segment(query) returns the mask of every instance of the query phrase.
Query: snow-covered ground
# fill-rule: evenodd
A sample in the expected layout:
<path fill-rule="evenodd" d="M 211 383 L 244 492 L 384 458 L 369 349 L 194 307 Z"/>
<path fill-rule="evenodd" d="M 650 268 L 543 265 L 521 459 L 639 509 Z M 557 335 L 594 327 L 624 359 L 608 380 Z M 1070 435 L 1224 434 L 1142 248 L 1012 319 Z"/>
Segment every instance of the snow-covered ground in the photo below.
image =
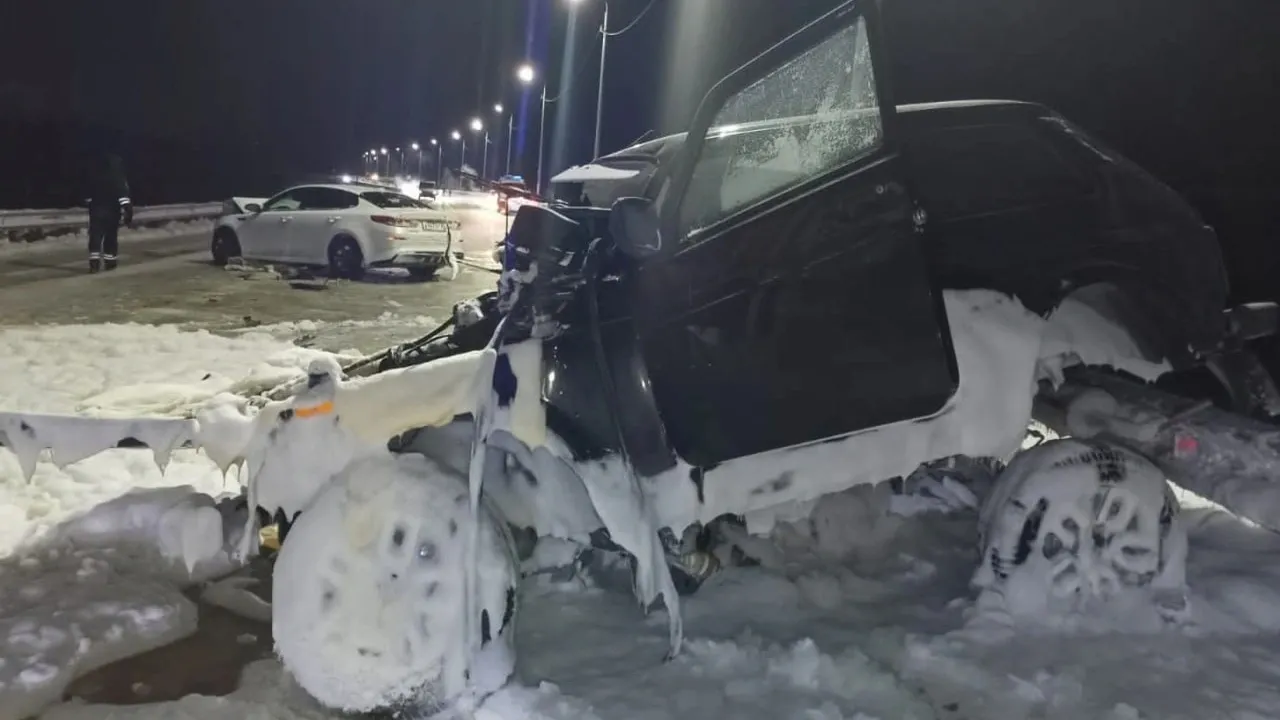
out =
<path fill-rule="evenodd" d="M 130 242 L 202 234 L 212 234 L 214 219 L 199 219 L 197 220 L 171 221 L 152 227 L 121 228 L 119 232 L 119 241 L 126 244 Z M 0 242 L 0 254 L 35 253 L 51 249 L 61 249 L 71 246 L 86 245 L 88 240 L 87 228 L 56 235 L 29 242 Z"/>
<path fill-rule="evenodd" d="M 177 450 L 162 474 L 147 450 L 115 449 L 60 469 L 45 458 L 28 484 L 13 454 L 0 448 L 0 718 L 21 717 L 56 697 L 73 674 L 181 637 L 194 629 L 195 609 L 177 590 L 181 582 L 223 569 L 216 557 L 223 543 L 209 540 L 224 529 L 211 498 L 237 489 L 235 476 L 226 479 L 207 457 L 192 450 Z M 299 374 L 320 352 L 297 347 L 261 332 L 228 339 L 203 332 L 183 332 L 173 327 L 125 324 L 25 327 L 0 329 L 0 409 L 55 413 L 163 415 L 223 391 L 272 386 Z M 184 565 L 191 556 L 208 560 L 195 569 Z"/>
<path fill-rule="evenodd" d="M 629 594 L 578 579 L 556 583 L 541 575 L 526 581 L 519 619 L 519 680 L 485 702 L 478 719 L 597 718 L 604 720 L 703 718 L 836 720 L 882 718 L 1019 720 L 1023 718 L 1127 720 L 1131 719 L 1280 718 L 1280 539 L 1184 493 L 1180 496 L 1190 545 L 1187 561 L 1190 612 L 1182 625 L 1125 623 L 1143 614 L 1123 604 L 1096 610 L 1108 627 L 1012 617 L 989 595 L 979 598 L 968 586 L 979 561 L 976 511 L 962 502 L 923 511 L 883 485 L 859 487 L 821 500 L 808 520 L 776 525 L 759 567 L 725 569 L 683 603 L 687 640 L 683 654 L 664 664 L 668 636 L 662 611 L 643 617 Z M 0 718 L 19 717 L 55 697 L 71 673 L 191 632 L 192 607 L 176 590 L 181 579 L 216 572 L 219 558 L 205 531 L 223 509 L 167 487 L 186 485 L 213 497 L 233 487 L 203 455 L 180 450 L 161 477 L 146 451 L 117 449 L 61 469 L 43 461 L 27 485 L 11 455 L 0 449 L 0 553 L 9 552 L 0 574 Z M 159 414 L 244 383 L 271 385 L 317 355 L 279 340 L 305 327 L 282 327 L 229 339 L 144 325 L 0 329 L 0 409 L 117 414 L 139 406 Z M 62 704 L 43 713 L 44 718 L 335 718 L 317 707 L 271 659 L 247 667 L 240 689 L 227 698 L 192 696 L 171 703 L 117 707 Z M 557 556 L 555 543 L 544 541 L 542 556 Z M 206 558 L 205 566 L 185 567 L 192 555 Z M 107 503 L 136 487 L 141 495 Z"/>

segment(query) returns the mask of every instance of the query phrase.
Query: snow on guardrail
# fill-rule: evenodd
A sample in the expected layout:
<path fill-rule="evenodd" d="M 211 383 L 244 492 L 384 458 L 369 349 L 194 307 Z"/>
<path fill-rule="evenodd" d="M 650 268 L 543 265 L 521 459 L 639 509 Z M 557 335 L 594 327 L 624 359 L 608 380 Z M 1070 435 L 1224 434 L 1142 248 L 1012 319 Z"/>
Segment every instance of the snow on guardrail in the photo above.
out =
<path fill-rule="evenodd" d="M 88 226 L 88 209 L 62 209 L 0 210 L 0 234 L 24 233 L 32 230 L 37 234 L 41 231 Z M 134 223 L 139 225 L 160 222 L 202 219 L 216 216 L 222 211 L 223 202 L 206 202 L 149 206 L 139 206 L 135 208 Z"/>

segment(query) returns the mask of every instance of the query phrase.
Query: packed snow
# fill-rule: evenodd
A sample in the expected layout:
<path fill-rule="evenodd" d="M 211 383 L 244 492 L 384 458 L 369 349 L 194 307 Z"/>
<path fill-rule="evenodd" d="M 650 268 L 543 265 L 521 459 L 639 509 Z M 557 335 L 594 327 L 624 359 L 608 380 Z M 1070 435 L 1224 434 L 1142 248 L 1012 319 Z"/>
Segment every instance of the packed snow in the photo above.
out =
<path fill-rule="evenodd" d="M 232 565 L 227 550 L 238 542 L 245 513 L 221 498 L 239 492 L 235 476 L 226 477 L 209 457 L 193 450 L 176 450 L 162 474 L 148 449 L 113 449 L 59 468 L 48 455 L 37 462 L 29 483 L 15 454 L 0 447 L 0 718 L 23 717 L 55 699 L 73 676 L 103 664 L 178 639 L 194 630 L 195 608 L 178 590 L 182 585 L 225 572 Z M 176 415 L 221 393 L 268 388 L 300 375 L 311 361 L 331 356 L 285 343 L 259 332 L 230 338 L 160 326 L 111 324 L 0 328 L 0 410 L 105 416 Z"/>
<path fill-rule="evenodd" d="M 1184 607 L 1176 617 L 1149 622 L 1151 605 L 1143 593 L 1117 593 L 1080 607 L 1011 613 L 996 584 L 975 588 L 985 538 L 1008 540 L 1012 525 L 979 521 L 1011 496 L 1023 503 L 1037 494 L 1084 509 L 1099 490 L 1096 476 L 1059 472 L 1064 488 L 1031 481 L 1017 468 L 998 480 L 972 473 L 914 476 L 899 484 L 862 485 L 820 498 L 801 517 L 781 518 L 763 535 L 733 541 L 756 566 L 727 565 L 681 602 L 686 640 L 681 654 L 663 663 L 670 642 L 665 611 L 637 609 L 625 569 L 616 577 L 575 566 L 578 548 L 564 540 L 543 539 L 526 562 L 516 643 L 519 654 L 514 681 L 486 699 L 474 716 L 485 720 L 731 717 L 745 720 L 915 718 L 1016 720 L 1274 718 L 1280 707 L 1280 538 L 1175 487 L 1178 524 L 1186 537 Z M 219 496 L 233 487 L 209 456 L 179 449 L 162 477 L 147 450 L 115 449 L 60 469 L 42 460 L 28 486 L 11 454 L 0 449 L 0 506 L 22 529 L 3 538 L 10 557 L 0 565 L 0 719 L 23 717 L 54 701 L 69 678 L 93 666 L 190 633 L 194 614 L 178 583 L 216 575 L 227 567 L 245 511 Z M 232 339 L 139 326 L 99 326 L 59 334 L 59 327 L 0 332 L 0 409 L 125 415 L 137 407 L 172 416 L 227 389 L 268 385 L 324 358 L 259 332 Z M 225 699 L 192 695 L 175 702 L 113 707 L 68 703 L 48 708 L 43 718 L 332 718 L 272 659 L 247 666 L 239 689 Z M 1131 516 L 1158 527 L 1147 507 L 1165 496 L 1162 481 L 1142 465 Z M 1067 525 L 1063 516 L 1035 527 L 1033 549 L 1051 548 L 1046 530 Z M 345 521 L 341 531 L 363 537 L 370 526 Z M 144 387 L 110 393 L 114 386 L 156 382 L 156 394 Z M 1063 623 L 1072 611 L 1099 622 Z"/>
<path fill-rule="evenodd" d="M 1065 632 L 1032 624 L 992 632 L 989 612 L 973 599 L 967 580 L 977 564 L 976 518 L 971 509 L 901 516 L 889 512 L 893 495 L 883 486 L 865 486 L 822 500 L 812 521 L 779 524 L 770 538 L 781 563 L 727 570 L 715 575 L 684 606 L 689 639 L 681 656 L 663 664 L 668 639 L 661 612 L 642 618 L 627 592 L 600 588 L 590 577 L 557 582 L 551 574 L 526 579 L 519 626 L 517 681 L 488 699 L 475 716 L 486 720 L 728 717 L 761 720 L 781 718 L 1108 719 L 1271 718 L 1280 706 L 1280 651 L 1275 650 L 1280 618 L 1280 572 L 1271 568 L 1280 540 L 1211 507 L 1183 511 L 1193 547 L 1187 567 L 1199 624 L 1190 628 L 1118 633 Z M 338 718 L 319 709 L 273 660 L 246 667 L 242 687 L 226 699 L 194 696 L 170 703 L 110 708 L 113 718 Z M 101 718 L 109 708 L 73 704 L 51 709 L 45 719 Z M 858 532 L 837 520 L 852 511 L 867 523 Z M 554 547 L 542 555 L 550 565 L 564 560 Z"/>

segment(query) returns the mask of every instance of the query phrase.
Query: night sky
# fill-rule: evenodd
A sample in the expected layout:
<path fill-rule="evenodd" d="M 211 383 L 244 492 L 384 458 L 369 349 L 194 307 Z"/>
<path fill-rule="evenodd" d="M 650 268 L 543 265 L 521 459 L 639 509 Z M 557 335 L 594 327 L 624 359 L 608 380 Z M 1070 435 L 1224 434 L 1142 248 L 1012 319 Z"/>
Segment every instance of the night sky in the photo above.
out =
<path fill-rule="evenodd" d="M 362 149 L 445 136 L 478 112 L 493 122 L 492 103 L 522 107 L 523 171 L 532 174 L 537 128 L 537 88 L 522 97 L 512 74 L 521 60 L 532 60 L 561 101 L 548 109 L 548 171 L 590 159 L 601 0 L 583 0 L 576 10 L 564 0 L 8 0 L 0 11 L 0 152 L 8 170 L 0 185 L 0 206 L 50 202 L 74 186 L 79 151 L 105 137 L 123 149 L 142 200 L 204 199 L 207 194 L 262 192 L 303 173 L 358 169 Z M 885 0 L 895 94 L 900 103 L 985 96 L 1045 101 L 1190 195 L 1213 220 L 1233 234 L 1278 233 L 1280 139 L 1274 114 L 1280 105 L 1280 44 L 1274 39 L 1279 3 L 1267 0 Z M 626 34 L 610 39 L 605 105 L 604 150 L 617 149 L 646 132 L 678 132 L 713 80 L 835 4 L 836 0 L 657 0 L 651 11 Z M 611 30 L 631 22 L 649 0 L 610 0 Z M 446 164 L 456 165 L 456 146 L 446 145 Z"/>

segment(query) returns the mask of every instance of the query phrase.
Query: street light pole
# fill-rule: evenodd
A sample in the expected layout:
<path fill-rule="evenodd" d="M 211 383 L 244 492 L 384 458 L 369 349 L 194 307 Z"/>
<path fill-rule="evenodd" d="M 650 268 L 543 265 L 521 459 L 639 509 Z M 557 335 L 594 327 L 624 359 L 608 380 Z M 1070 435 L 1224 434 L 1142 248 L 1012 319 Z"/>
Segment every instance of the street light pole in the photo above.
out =
<path fill-rule="evenodd" d="M 459 172 L 459 189 L 461 189 L 461 164 L 465 164 L 465 142 L 462 133 L 456 129 L 451 132 L 450 138 L 456 142 L 462 140 L 463 142 L 461 161 Z"/>
<path fill-rule="evenodd" d="M 543 163 L 545 136 L 545 117 L 547 101 L 546 92 L 546 86 L 544 81 L 541 93 L 541 103 L 539 133 L 536 191 L 539 196 L 542 196 L 543 170 Z"/>
<path fill-rule="evenodd" d="M 508 139 L 506 165 L 506 175 L 511 175 L 512 144 L 513 134 L 514 112 L 509 116 L 508 125 Z"/>
<path fill-rule="evenodd" d="M 601 139 L 603 96 L 605 76 L 607 42 L 609 37 L 608 28 L 609 6 L 607 0 L 604 4 L 604 11 L 601 29 L 601 51 L 598 84 L 595 135 L 594 141 L 593 160 L 600 157 L 601 147 Z"/>
<path fill-rule="evenodd" d="M 490 141 L 489 134 L 486 128 L 483 137 L 483 152 L 482 167 L 479 174 L 481 180 L 485 179 L 487 175 L 487 154 Z"/>
<path fill-rule="evenodd" d="M 439 143 L 438 139 L 433 137 L 430 140 L 431 145 L 436 146 L 438 151 L 437 166 L 437 178 L 436 185 L 438 189 L 442 181 L 442 154 L 443 146 Z"/>

